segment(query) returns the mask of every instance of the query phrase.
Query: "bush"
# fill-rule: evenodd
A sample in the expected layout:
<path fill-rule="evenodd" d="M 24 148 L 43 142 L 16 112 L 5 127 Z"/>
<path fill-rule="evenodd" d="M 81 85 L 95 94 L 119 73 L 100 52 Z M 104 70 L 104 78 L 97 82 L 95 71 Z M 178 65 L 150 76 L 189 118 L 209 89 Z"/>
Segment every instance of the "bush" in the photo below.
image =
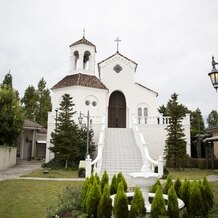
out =
<path fill-rule="evenodd" d="M 164 216 L 168 213 L 166 213 L 165 202 L 163 196 L 162 190 L 159 185 L 158 187 L 157 185 L 157 189 L 155 193 L 155 196 L 152 202 L 151 209 L 150 217 L 153 218 L 159 218 L 160 216 Z"/>
<path fill-rule="evenodd" d="M 166 194 L 167 194 L 169 189 L 170 189 L 171 186 L 173 186 L 172 178 L 169 174 L 167 177 L 167 181 L 164 188 L 163 193 Z"/>
<path fill-rule="evenodd" d="M 128 216 L 128 201 L 125 191 L 124 193 L 124 189 L 123 182 L 120 182 L 118 186 L 117 194 L 116 195 L 114 201 L 114 218 L 127 218 Z"/>
<path fill-rule="evenodd" d="M 146 211 L 144 199 L 141 191 L 139 187 L 136 187 L 134 192 L 134 196 L 132 201 L 131 204 L 131 208 L 129 214 L 129 218 L 142 217 L 144 217 L 146 215 Z"/>
<path fill-rule="evenodd" d="M 154 185 L 150 188 L 150 192 L 153 193 L 157 192 L 156 191 L 158 185 L 161 189 L 162 188 L 161 185 L 159 178 Z"/>
<path fill-rule="evenodd" d="M 85 178 L 85 172 L 86 172 L 85 168 L 79 168 L 78 171 L 78 177 L 81 178 Z"/>
<path fill-rule="evenodd" d="M 106 171 L 104 171 L 104 172 L 101 179 L 101 191 L 103 194 L 104 188 L 104 187 L 107 183 L 108 185 L 109 179 L 109 177 Z"/>
<path fill-rule="evenodd" d="M 122 182 L 123 183 L 124 191 L 125 192 L 127 192 L 127 187 L 128 189 L 127 183 L 124 176 L 123 176 L 122 172 L 119 172 L 117 176 L 117 184 L 119 187 L 119 183 Z"/>
<path fill-rule="evenodd" d="M 112 195 L 117 193 L 117 189 L 118 185 L 117 182 L 117 178 L 115 174 L 112 178 L 112 179 L 110 187 L 110 194 Z"/>
<path fill-rule="evenodd" d="M 85 182 L 83 184 L 81 192 L 81 206 L 83 211 L 85 212 L 86 210 L 86 202 L 89 190 L 90 190 L 91 186 L 90 182 L 90 178 L 86 178 Z"/>
<path fill-rule="evenodd" d="M 185 179 L 182 183 L 182 184 L 179 190 L 179 195 L 180 197 L 183 201 L 184 202 L 188 212 L 189 210 L 189 194 L 190 184 L 189 180 Z"/>
<path fill-rule="evenodd" d="M 108 183 L 107 182 L 104 186 L 103 196 L 102 196 L 98 206 L 98 218 L 111 218 L 112 212 L 112 199 L 110 197 L 110 188 Z"/>
<path fill-rule="evenodd" d="M 178 204 L 177 195 L 175 191 L 174 186 L 171 186 L 168 192 L 168 214 L 169 218 L 179 218 L 179 213 Z"/>
<path fill-rule="evenodd" d="M 176 193 L 179 198 L 180 198 L 180 194 L 179 191 L 182 184 L 181 180 L 178 178 L 177 178 L 174 184 L 174 188 Z"/>
<path fill-rule="evenodd" d="M 94 176 L 94 181 L 92 186 L 91 187 L 90 192 L 89 190 L 86 202 L 86 212 L 90 218 L 91 217 L 97 218 L 97 211 L 99 202 L 101 198 L 101 192 L 100 187 L 97 182 L 95 177 Z"/>

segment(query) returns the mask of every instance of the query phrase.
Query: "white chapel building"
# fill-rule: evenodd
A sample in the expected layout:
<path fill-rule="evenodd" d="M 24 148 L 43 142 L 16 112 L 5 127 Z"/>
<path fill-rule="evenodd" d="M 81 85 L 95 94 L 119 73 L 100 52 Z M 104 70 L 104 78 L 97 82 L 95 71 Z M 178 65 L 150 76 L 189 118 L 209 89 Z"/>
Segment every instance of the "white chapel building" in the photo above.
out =
<path fill-rule="evenodd" d="M 97 154 L 97 159 L 92 162 L 100 167 L 106 167 L 104 161 L 106 158 L 113 159 L 111 156 L 107 156 L 105 152 L 115 146 L 115 151 L 123 146 L 122 152 L 112 161 L 121 160 L 123 155 L 128 155 L 127 159 L 133 159 L 134 150 L 129 150 L 129 154 L 123 154 L 128 152 L 128 142 L 130 149 L 135 146 L 138 150 L 139 155 L 134 159 L 141 159 L 140 168 L 144 157 L 143 144 L 146 144 L 151 158 L 155 160 L 162 156 L 165 144 L 166 134 L 167 117 L 163 117 L 157 110 L 156 100 L 158 96 L 157 92 L 135 81 L 135 76 L 137 68 L 137 63 L 129 58 L 123 55 L 117 50 L 114 54 L 103 60 L 96 65 L 95 59 L 96 51 L 96 46 L 84 37 L 70 45 L 69 72 L 70 73 L 52 87 L 52 110 L 49 114 L 48 119 L 47 149 L 46 154 L 46 163 L 55 156 L 48 149 L 52 144 L 50 143 L 51 133 L 55 127 L 56 110 L 62 100 L 62 96 L 66 93 L 70 94 L 75 105 L 74 110 L 78 112 L 74 119 L 77 124 L 80 111 L 85 115 L 89 112 L 95 137 L 94 138 L 98 145 Z M 190 128 L 189 115 L 183 121 L 186 136 L 187 146 L 187 154 L 190 154 Z M 109 140 L 115 137 L 114 141 Z M 121 168 L 116 170 L 123 170 Z M 109 168 L 112 164 L 111 162 Z"/>

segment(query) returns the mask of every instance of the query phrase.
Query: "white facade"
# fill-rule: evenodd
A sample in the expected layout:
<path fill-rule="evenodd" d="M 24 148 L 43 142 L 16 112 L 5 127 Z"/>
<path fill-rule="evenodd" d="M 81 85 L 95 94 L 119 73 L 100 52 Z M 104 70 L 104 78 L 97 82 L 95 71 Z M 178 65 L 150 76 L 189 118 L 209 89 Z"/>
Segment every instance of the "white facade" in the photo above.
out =
<path fill-rule="evenodd" d="M 73 97 L 74 109 L 77 113 L 75 116 L 75 121 L 76 123 L 80 111 L 85 114 L 89 111 L 93 124 L 96 143 L 98 140 L 100 119 L 104 117 L 106 127 L 133 128 L 133 118 L 136 117 L 140 123 L 143 119 L 142 125 L 141 125 L 145 140 L 147 140 L 148 146 L 152 151 L 151 153 L 154 158 L 158 157 L 163 154 L 164 143 L 166 136 L 164 129 L 166 125 L 159 125 L 158 117 L 161 115 L 157 112 L 156 98 L 158 95 L 156 92 L 135 82 L 135 73 L 137 66 L 135 62 L 117 52 L 108 58 L 98 63 L 98 72 L 95 71 L 95 60 L 96 46 L 84 38 L 70 45 L 69 74 L 52 88 L 52 112 L 49 113 L 48 124 L 46 162 L 50 160 L 54 155 L 49 152 L 48 147 L 52 146 L 50 143 L 50 135 L 55 127 L 55 118 L 56 114 L 55 110 L 58 108 L 64 94 L 67 93 Z M 190 125 L 188 125 L 186 129 L 187 137 L 187 144 L 190 148 L 190 140 L 189 133 Z M 151 116 L 154 121 L 151 129 L 149 126 L 149 119 Z M 152 147 L 148 142 L 152 142 Z M 154 138 L 153 142 L 149 139 Z"/>

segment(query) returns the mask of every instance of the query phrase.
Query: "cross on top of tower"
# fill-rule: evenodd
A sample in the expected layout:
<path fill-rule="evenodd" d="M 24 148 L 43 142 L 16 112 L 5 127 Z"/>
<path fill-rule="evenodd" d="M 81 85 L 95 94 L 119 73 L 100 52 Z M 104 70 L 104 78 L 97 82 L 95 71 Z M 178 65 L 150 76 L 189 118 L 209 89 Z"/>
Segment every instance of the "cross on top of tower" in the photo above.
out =
<path fill-rule="evenodd" d="M 121 42 L 121 41 L 118 36 L 116 40 L 113 41 L 117 42 L 117 54 L 119 51 L 119 42 Z"/>
<path fill-rule="evenodd" d="M 83 28 L 83 38 L 85 38 L 85 28 Z"/>

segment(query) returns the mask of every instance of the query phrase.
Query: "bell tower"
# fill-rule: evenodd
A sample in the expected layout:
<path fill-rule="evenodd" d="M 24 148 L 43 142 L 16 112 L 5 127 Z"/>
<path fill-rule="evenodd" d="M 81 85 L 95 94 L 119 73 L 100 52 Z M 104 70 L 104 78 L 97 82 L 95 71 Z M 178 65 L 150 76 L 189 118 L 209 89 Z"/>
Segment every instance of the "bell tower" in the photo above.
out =
<path fill-rule="evenodd" d="M 69 46 L 70 48 L 69 67 L 69 72 L 70 74 L 74 74 L 81 73 L 91 75 L 95 75 L 95 60 L 96 46 L 90 42 L 83 36 L 83 38 L 78 41 L 77 41 Z"/>

